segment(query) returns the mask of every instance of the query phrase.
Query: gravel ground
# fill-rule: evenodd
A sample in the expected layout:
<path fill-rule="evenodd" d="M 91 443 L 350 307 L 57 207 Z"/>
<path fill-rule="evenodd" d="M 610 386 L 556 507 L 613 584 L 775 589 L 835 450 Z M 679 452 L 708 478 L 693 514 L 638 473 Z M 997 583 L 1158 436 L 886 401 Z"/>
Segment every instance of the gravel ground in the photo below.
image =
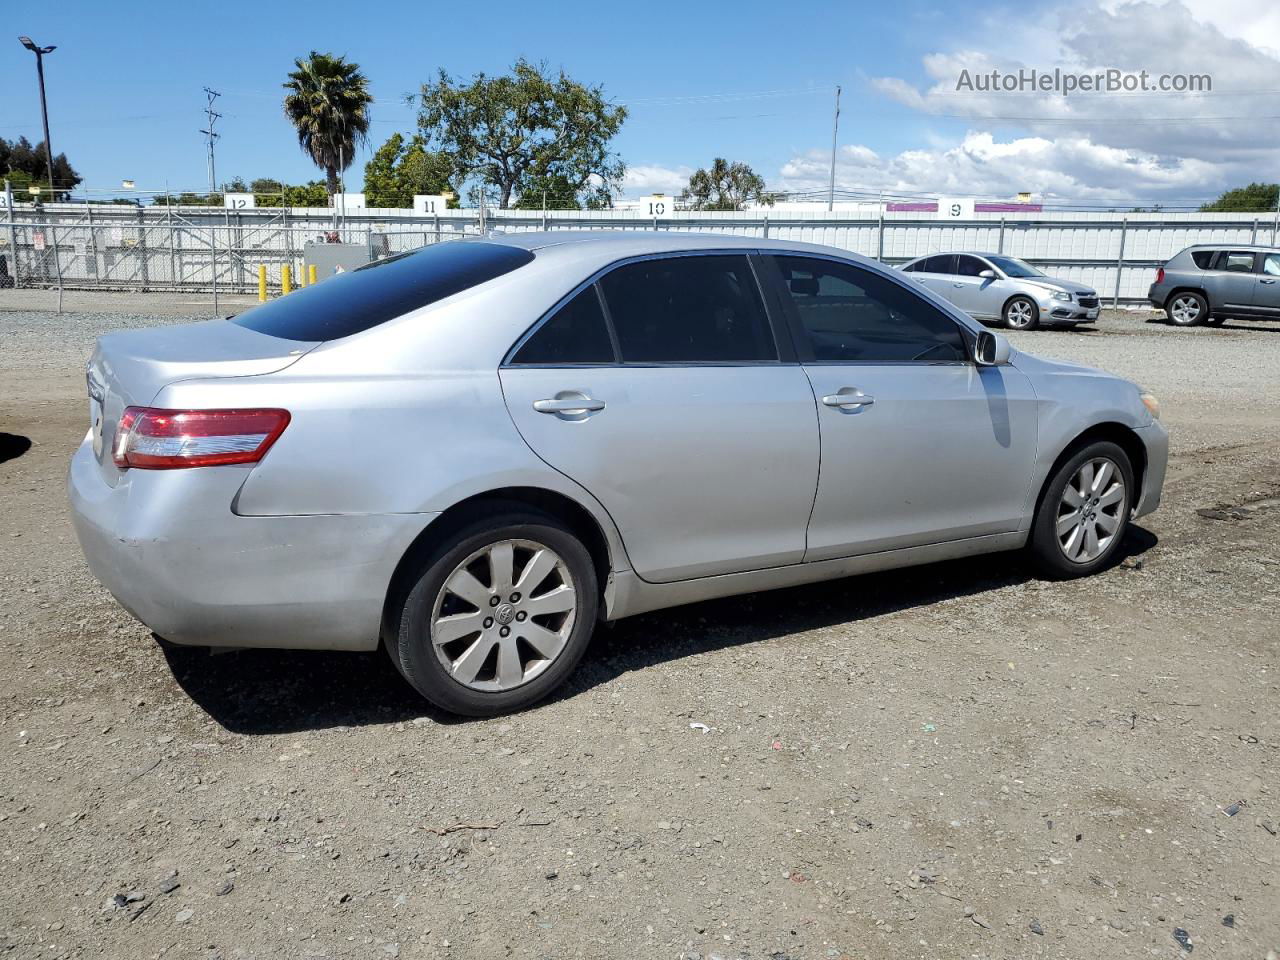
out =
<path fill-rule="evenodd" d="M 631 619 L 603 631 L 561 696 L 519 716 L 463 723 L 426 709 L 380 655 L 164 651 L 87 575 L 65 512 L 62 476 L 86 425 L 82 364 L 97 331 L 158 321 L 138 317 L 0 314 L 0 431 L 7 433 L 0 465 L 0 739 L 0 849 L 8 882 L 0 903 L 0 950 L 21 957 L 417 957 L 904 958 L 1263 957 L 1280 948 L 1279 650 L 1280 646 L 1280 324 L 1178 331 L 1131 314 L 1105 314 L 1097 330 L 1020 333 L 1017 347 L 1105 367 L 1138 380 L 1160 397 L 1175 440 L 1164 506 L 1130 534 L 1123 564 L 1090 580 L 1052 585 L 1028 579 L 1015 555 L 970 560 L 692 606 Z"/>

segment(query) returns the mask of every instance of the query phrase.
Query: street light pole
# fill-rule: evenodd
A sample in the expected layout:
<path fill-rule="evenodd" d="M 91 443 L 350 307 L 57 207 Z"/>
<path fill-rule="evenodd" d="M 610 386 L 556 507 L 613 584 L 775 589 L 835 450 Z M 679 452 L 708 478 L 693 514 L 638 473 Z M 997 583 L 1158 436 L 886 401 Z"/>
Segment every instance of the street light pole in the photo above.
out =
<path fill-rule="evenodd" d="M 18 38 L 23 46 L 32 51 L 36 57 L 45 146 L 48 178 L 52 199 L 56 199 L 56 193 L 54 185 L 54 167 L 49 128 L 45 88 L 43 69 L 43 56 L 55 50 L 56 46 L 39 47 L 28 36 L 22 36 Z"/>

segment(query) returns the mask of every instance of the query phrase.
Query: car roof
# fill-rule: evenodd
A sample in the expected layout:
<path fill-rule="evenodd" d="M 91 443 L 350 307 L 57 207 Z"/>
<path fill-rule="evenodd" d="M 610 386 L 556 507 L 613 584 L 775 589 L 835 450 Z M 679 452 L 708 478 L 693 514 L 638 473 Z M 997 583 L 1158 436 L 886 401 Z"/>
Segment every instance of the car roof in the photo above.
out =
<path fill-rule="evenodd" d="M 598 230 L 533 231 L 504 233 L 494 232 L 472 239 L 512 246 L 532 251 L 561 252 L 569 253 L 572 247 L 581 252 L 588 247 L 593 254 L 621 257 L 658 253 L 694 251 L 703 249 L 784 250 L 832 255 L 865 261 L 866 257 L 845 249 L 803 242 L 760 237 L 667 230 L 602 229 Z"/>
<path fill-rule="evenodd" d="M 1248 251 L 1273 251 L 1280 250 L 1280 246 L 1244 243 L 1235 243 L 1228 241 L 1193 244 L 1187 247 L 1186 250 L 1194 250 L 1207 249 L 1222 250 L 1226 249 Z"/>
<path fill-rule="evenodd" d="M 1012 259 L 1016 259 L 1009 255 L 993 252 L 989 252 L 966 250 L 958 251 L 942 251 L 926 254 L 913 258 L 913 260 L 921 260 L 936 256 L 956 256 L 960 255 L 973 256 L 984 258 L 1001 257 L 1008 257 Z"/>

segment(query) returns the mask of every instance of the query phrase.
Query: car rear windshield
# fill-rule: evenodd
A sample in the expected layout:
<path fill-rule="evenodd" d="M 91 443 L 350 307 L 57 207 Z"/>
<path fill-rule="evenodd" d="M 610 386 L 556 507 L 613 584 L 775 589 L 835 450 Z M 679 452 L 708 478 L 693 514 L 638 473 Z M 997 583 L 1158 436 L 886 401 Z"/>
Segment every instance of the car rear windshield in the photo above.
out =
<path fill-rule="evenodd" d="M 451 241 L 436 244 L 414 252 L 389 257 L 331 277 L 316 284 L 251 309 L 233 318 L 233 322 L 249 329 L 280 338 L 299 341 L 324 341 L 350 336 L 510 272 L 534 260 L 534 255 L 526 249 L 479 241 Z"/>

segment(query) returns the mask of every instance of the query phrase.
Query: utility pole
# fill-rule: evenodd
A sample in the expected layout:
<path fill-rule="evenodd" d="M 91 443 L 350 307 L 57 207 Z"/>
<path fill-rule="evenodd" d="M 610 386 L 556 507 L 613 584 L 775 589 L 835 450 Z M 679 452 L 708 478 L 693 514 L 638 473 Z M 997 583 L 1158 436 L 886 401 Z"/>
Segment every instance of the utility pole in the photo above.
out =
<path fill-rule="evenodd" d="M 207 117 L 207 129 L 199 131 L 206 136 L 207 141 L 209 190 L 211 195 L 216 192 L 215 152 L 214 143 L 221 135 L 214 132 L 215 121 L 222 116 L 212 108 L 220 93 L 204 86 L 204 91 L 207 96 L 207 104 L 205 110 Z"/>
<path fill-rule="evenodd" d="M 22 45 L 34 53 L 36 57 L 46 156 L 48 178 L 51 194 L 51 200 L 56 200 L 56 195 L 54 183 L 54 168 L 49 129 L 43 69 L 43 56 L 54 51 L 56 46 L 39 47 L 29 37 L 23 36 L 19 38 Z"/>
<path fill-rule="evenodd" d="M 836 167 L 837 147 L 838 127 L 840 112 L 840 104 L 841 88 L 838 84 L 835 89 L 835 104 L 833 122 L 833 129 L 829 184 L 828 211 L 833 211 Z"/>

